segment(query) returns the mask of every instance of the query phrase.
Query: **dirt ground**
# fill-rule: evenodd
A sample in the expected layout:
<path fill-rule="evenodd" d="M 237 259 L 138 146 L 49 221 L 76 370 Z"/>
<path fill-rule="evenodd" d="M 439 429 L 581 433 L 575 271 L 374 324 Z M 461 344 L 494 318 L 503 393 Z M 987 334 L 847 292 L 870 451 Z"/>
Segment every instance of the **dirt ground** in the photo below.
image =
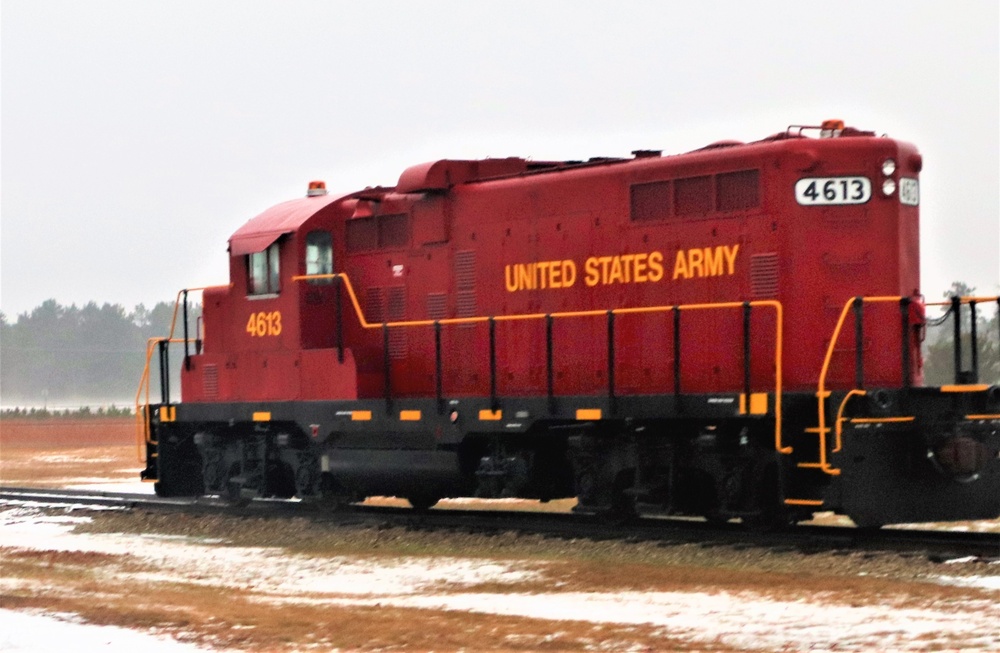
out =
<path fill-rule="evenodd" d="M 7 419 L 0 419 L 0 484 L 8 486 L 22 486 L 55 488 L 94 483 L 121 483 L 138 480 L 138 472 L 144 466 L 140 461 L 136 438 L 135 422 L 133 418 L 47 419 Z"/>
<path fill-rule="evenodd" d="M 90 418 L 54 418 L 42 419 L 5 417 L 0 420 L 0 447 L 44 449 L 49 448 L 79 448 L 83 447 L 132 445 L 134 450 L 136 429 L 136 422 L 132 417 L 109 418 L 94 417 Z"/>
<path fill-rule="evenodd" d="M 806 553 L 617 542 L 564 541 L 512 533 L 496 536 L 424 533 L 395 528 L 333 527 L 300 519 L 280 523 L 264 519 L 162 515 L 133 511 L 54 510 L 43 506 L 0 504 L 0 609 L 76 616 L 88 624 L 113 625 L 162 634 L 212 650 L 255 651 L 343 650 L 348 651 L 418 651 L 905 650 L 1000 650 L 1000 566 L 965 560 L 943 565 L 916 558 L 849 553 Z M 0 421 L 0 482 L 6 485 L 62 486 L 135 482 L 139 467 L 130 419 L 104 424 L 53 424 L 57 431 Z"/>

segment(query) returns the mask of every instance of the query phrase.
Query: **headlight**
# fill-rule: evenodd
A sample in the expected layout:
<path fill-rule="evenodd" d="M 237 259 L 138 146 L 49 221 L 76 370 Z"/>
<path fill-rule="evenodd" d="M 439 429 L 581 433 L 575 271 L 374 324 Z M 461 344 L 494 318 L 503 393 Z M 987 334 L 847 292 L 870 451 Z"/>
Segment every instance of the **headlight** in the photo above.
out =
<path fill-rule="evenodd" d="M 887 196 L 891 196 L 895 192 L 896 188 L 896 182 L 892 179 L 887 179 L 883 181 L 882 190 L 883 194 Z"/>
<path fill-rule="evenodd" d="M 883 175 L 890 176 L 895 172 L 896 168 L 896 162 L 892 159 L 887 159 L 882 163 L 882 167 L 881 167 Z"/>

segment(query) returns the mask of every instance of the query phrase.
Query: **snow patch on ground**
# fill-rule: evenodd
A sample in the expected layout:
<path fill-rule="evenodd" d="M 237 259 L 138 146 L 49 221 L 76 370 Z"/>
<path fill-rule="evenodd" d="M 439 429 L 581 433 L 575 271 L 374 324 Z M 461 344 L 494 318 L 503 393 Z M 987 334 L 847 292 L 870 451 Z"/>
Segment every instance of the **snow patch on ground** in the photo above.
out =
<path fill-rule="evenodd" d="M 0 609 L 0 651 L 7 653 L 50 653 L 54 651 L 98 651 L 113 653 L 198 653 L 207 650 L 163 636 L 115 627 L 82 623 L 72 615 L 57 615 L 22 612 Z"/>
<path fill-rule="evenodd" d="M 115 462 L 116 458 L 111 456 L 95 456 L 84 454 L 77 455 L 59 453 L 61 454 L 42 454 L 35 457 L 35 462 L 54 463 L 56 464 L 73 463 L 102 464 Z"/>
<path fill-rule="evenodd" d="M 962 647 L 991 650 L 1000 649 L 1000 607 L 987 605 L 979 612 L 903 609 L 879 606 L 853 606 L 824 603 L 816 597 L 805 597 L 796 601 L 767 600 L 754 593 L 652 592 L 588 593 L 568 593 L 505 594 L 500 602 L 494 594 L 449 594 L 436 596 L 384 597 L 377 600 L 336 600 L 341 605 L 375 605 L 442 610 L 456 610 L 547 619 L 662 626 L 666 635 L 718 643 L 735 647 L 810 650 L 891 650 L 899 648 L 936 650 L 962 642 Z"/>
<path fill-rule="evenodd" d="M 85 516 L 42 514 L 39 510 L 22 506 L 14 506 L 0 511 L 0 548 L 87 552 L 126 556 L 145 563 L 158 571 L 127 574 L 127 579 L 154 582 L 176 582 L 181 578 L 188 583 L 247 590 L 285 597 L 316 593 L 339 595 L 407 595 L 433 588 L 460 588 L 482 583 L 518 583 L 537 578 L 539 564 L 518 563 L 442 557 L 346 557 L 316 558 L 290 554 L 278 548 L 218 546 L 219 542 L 158 535 L 128 535 L 71 533 L 75 525 L 91 521 Z"/>
<path fill-rule="evenodd" d="M 1000 575 L 994 576 L 973 576 L 963 577 L 941 576 L 938 580 L 944 584 L 965 587 L 976 588 L 1000 593 Z M 998 622 L 998 630 L 1000 630 L 1000 622 Z"/>
<path fill-rule="evenodd" d="M 901 524 L 885 527 L 894 529 L 907 530 L 932 530 L 956 532 L 989 533 L 996 533 L 1000 534 L 1000 518 L 993 519 L 959 522 L 936 522 L 909 524 Z"/>
<path fill-rule="evenodd" d="M 1000 518 L 970 521 L 950 522 L 935 522 L 900 524 L 889 525 L 885 527 L 889 529 L 910 530 L 930 530 L 960 532 L 973 532 L 1000 533 Z M 849 517 L 831 512 L 824 511 L 815 513 L 812 520 L 804 522 L 826 526 L 840 526 L 854 529 L 855 524 Z"/>

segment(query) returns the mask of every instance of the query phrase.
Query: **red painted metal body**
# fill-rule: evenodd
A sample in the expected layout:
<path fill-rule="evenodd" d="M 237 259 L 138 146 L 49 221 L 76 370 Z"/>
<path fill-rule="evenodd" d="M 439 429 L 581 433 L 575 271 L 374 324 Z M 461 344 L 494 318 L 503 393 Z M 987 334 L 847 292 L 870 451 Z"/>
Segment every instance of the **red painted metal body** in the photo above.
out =
<path fill-rule="evenodd" d="M 722 143 L 675 157 L 641 152 L 631 159 L 552 164 L 513 159 L 432 162 L 405 170 L 396 188 L 374 188 L 340 197 L 310 197 L 279 204 L 240 228 L 230 241 L 231 285 L 204 294 L 204 350 L 182 375 L 183 402 L 347 399 L 383 396 L 387 355 L 393 396 L 435 396 L 435 332 L 431 325 L 389 328 L 387 352 L 382 328 L 363 328 L 344 288 L 328 282 L 291 279 L 307 273 L 307 234 L 321 230 L 332 234 L 333 271 L 347 273 L 368 323 L 488 316 L 532 315 L 537 317 L 495 323 L 496 393 L 502 396 L 545 395 L 548 384 L 546 322 L 539 315 L 580 311 L 775 300 L 783 306 L 783 378 L 785 390 L 815 390 L 829 339 L 843 304 L 853 296 L 910 296 L 919 288 L 918 208 L 882 191 L 883 180 L 918 179 L 921 159 L 913 145 L 849 129 L 832 138 L 807 138 L 791 131 L 751 144 Z M 681 309 L 680 378 L 682 392 L 740 392 L 744 386 L 744 316 L 741 307 Z M 674 393 L 675 316 L 666 311 L 616 314 L 613 327 L 614 385 L 618 395 Z M 595 315 L 557 317 L 552 324 L 553 387 L 556 395 L 602 394 L 608 387 L 608 318 Z M 442 390 L 446 397 L 490 394 L 489 324 L 481 322 L 441 326 Z M 867 304 L 864 316 L 864 375 L 870 387 L 902 384 L 899 304 Z M 776 385 L 776 311 L 756 305 L 750 314 L 752 391 L 770 392 Z M 801 179 L 869 179 L 871 196 L 862 204 L 801 204 L 795 190 Z M 276 244 L 281 260 L 277 293 L 248 295 L 249 256 Z M 827 388 L 855 388 L 855 350 L 847 340 L 833 355 Z M 920 381 L 919 352 L 913 349 L 912 382 Z M 891 158 L 897 169 L 885 175 L 881 166 Z M 345 351 L 337 350 L 338 328 Z"/>

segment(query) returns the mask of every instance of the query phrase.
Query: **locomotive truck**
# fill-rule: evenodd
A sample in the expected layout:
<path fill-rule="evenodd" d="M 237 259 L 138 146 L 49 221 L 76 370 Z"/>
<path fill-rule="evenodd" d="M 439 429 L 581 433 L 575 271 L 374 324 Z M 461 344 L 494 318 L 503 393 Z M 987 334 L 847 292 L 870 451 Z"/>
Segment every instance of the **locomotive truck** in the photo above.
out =
<path fill-rule="evenodd" d="M 679 156 L 638 149 L 629 157 L 563 161 L 498 158 L 434 161 L 405 169 L 396 184 L 332 196 L 322 182 L 310 182 L 306 196 L 273 206 L 237 229 L 228 242 L 229 285 L 180 291 L 171 335 L 151 342 L 137 402 L 137 420 L 146 466 L 141 474 L 163 496 L 217 494 L 233 498 L 290 497 L 336 505 L 376 495 L 404 496 L 418 510 L 447 497 L 577 498 L 577 511 L 606 515 L 665 514 L 773 525 L 809 518 L 816 511 L 836 511 L 867 527 L 902 522 L 1000 517 L 1000 387 L 979 380 L 975 312 L 998 297 L 956 297 L 946 302 L 955 331 L 954 384 L 924 388 L 921 351 L 926 305 L 919 293 L 919 223 L 921 154 L 910 144 L 827 120 L 819 127 L 795 126 L 756 142 L 721 141 Z M 171 345 L 182 352 L 180 402 L 169 393 Z M 200 290 L 203 315 L 192 322 L 188 305 Z M 150 399 L 150 378 L 159 368 L 160 400 Z M 971 313 L 972 333 L 959 333 Z"/>

